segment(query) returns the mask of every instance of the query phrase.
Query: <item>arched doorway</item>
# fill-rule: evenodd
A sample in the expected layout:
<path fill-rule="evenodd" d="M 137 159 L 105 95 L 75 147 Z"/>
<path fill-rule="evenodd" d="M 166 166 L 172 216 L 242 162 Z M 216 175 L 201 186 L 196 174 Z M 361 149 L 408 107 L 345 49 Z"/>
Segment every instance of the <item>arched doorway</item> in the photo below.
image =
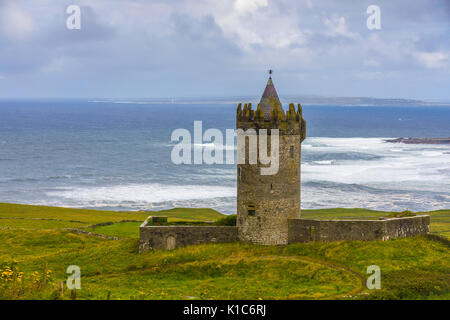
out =
<path fill-rule="evenodd" d="M 176 246 L 176 239 L 173 235 L 169 235 L 166 239 L 166 248 L 167 250 L 171 250 L 175 248 Z"/>

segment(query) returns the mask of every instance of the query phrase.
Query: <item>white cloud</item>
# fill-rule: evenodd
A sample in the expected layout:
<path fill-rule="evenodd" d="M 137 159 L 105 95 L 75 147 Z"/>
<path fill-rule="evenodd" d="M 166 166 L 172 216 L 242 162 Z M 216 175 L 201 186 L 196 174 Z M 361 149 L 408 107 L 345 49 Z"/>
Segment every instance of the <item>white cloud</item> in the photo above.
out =
<path fill-rule="evenodd" d="M 341 36 L 346 38 L 355 39 L 359 37 L 359 33 L 354 33 L 349 31 L 348 28 L 346 21 L 344 17 L 337 17 L 335 16 L 330 19 L 326 18 L 324 22 L 328 29 L 327 35 L 331 36 L 332 37 L 336 37 Z"/>
<path fill-rule="evenodd" d="M 34 24 L 33 17 L 26 11 L 21 7 L 19 7 L 16 1 L 8 1 L 10 0 L 0 3 L 0 32 L 5 36 L 12 40 L 21 40 L 25 39 L 29 37 L 33 34 L 34 30 Z"/>
<path fill-rule="evenodd" d="M 442 52 L 417 52 L 413 55 L 419 62 L 428 68 L 443 68 L 447 66 L 448 64 L 449 58 L 449 54 Z"/>
<path fill-rule="evenodd" d="M 298 13 L 294 10 L 287 12 L 278 8 L 278 3 L 273 1 L 269 4 L 267 0 L 236 0 L 231 10 L 227 5 L 229 1 L 224 1 L 216 0 L 213 5 L 208 7 L 209 12 L 214 18 L 226 37 L 235 43 L 242 49 L 246 51 L 252 51 L 255 46 L 265 49 L 286 48 L 292 45 L 298 46 L 304 44 L 306 39 L 306 33 L 299 29 L 299 18 Z"/>
<path fill-rule="evenodd" d="M 234 8 L 238 13 L 243 14 L 248 13 L 252 13 L 262 7 L 267 7 L 268 5 L 268 1 L 266 0 L 236 0 L 235 5 L 234 3 Z"/>

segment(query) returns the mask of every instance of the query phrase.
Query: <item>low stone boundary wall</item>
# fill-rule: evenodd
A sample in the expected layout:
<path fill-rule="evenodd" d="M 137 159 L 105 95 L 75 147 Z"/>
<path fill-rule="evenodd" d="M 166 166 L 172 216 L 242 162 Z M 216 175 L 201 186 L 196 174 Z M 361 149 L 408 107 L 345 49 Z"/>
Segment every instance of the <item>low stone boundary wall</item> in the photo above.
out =
<path fill-rule="evenodd" d="M 98 237 L 99 238 L 113 240 L 120 240 L 120 238 L 119 237 L 103 235 L 101 234 L 94 233 L 87 231 L 74 228 L 65 228 L 62 230 L 66 230 L 76 234 L 81 234 Z"/>
<path fill-rule="evenodd" d="M 140 252 L 147 250 L 160 249 L 170 250 L 178 247 L 195 244 L 227 242 L 234 242 L 238 240 L 237 227 L 233 226 L 146 226 L 144 221 L 140 228 Z"/>
<path fill-rule="evenodd" d="M 399 218 L 393 218 L 381 220 L 324 220 L 302 219 L 288 219 L 288 243 L 318 241 L 328 242 L 332 241 L 349 240 L 385 240 L 422 234 L 428 234 L 430 231 L 430 216 L 424 215 L 418 216 Z"/>
<path fill-rule="evenodd" d="M 304 219 L 288 219 L 288 243 L 319 241 L 328 242 L 346 240 L 387 240 L 397 238 L 413 236 L 421 234 L 429 234 L 430 230 L 430 216 L 426 215 L 401 218 L 394 218 L 379 220 L 326 220 Z M 170 226 L 157 226 L 147 225 L 148 219 L 140 226 L 140 251 L 159 249 L 168 250 L 188 245 L 208 243 L 231 242 L 239 241 L 238 236 L 238 227 L 234 226 L 182 226 L 178 225 Z"/>

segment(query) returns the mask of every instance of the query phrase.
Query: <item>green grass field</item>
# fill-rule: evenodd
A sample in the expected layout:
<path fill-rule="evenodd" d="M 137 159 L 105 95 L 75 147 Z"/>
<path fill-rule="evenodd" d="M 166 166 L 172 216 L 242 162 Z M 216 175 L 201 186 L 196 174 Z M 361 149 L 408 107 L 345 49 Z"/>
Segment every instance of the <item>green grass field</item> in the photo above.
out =
<path fill-rule="evenodd" d="M 70 265 L 78 265 L 81 269 L 81 290 L 77 290 L 77 299 L 450 299 L 450 259 L 448 242 L 423 236 L 385 241 L 348 241 L 329 243 L 292 244 L 284 247 L 255 245 L 242 243 L 196 245 L 173 250 L 138 253 L 139 225 L 152 213 L 144 212 L 117 212 L 6 204 L 0 204 L 0 299 L 70 299 L 70 292 L 66 289 L 61 291 L 59 284 L 67 279 L 66 268 Z M 361 209 L 326 209 L 322 210 L 302 210 L 302 218 L 322 218 L 371 219 L 385 216 L 390 213 Z M 213 209 L 190 209 L 178 208 L 155 213 L 169 217 L 169 221 L 216 221 L 224 216 Z M 431 230 L 433 234 L 450 237 L 450 210 L 440 210 L 427 213 L 431 215 Z M 365 288 L 366 270 L 371 265 L 381 266 L 381 290 L 369 290 Z M 103 235 L 117 237 L 121 240 L 104 239 L 94 235 L 77 234 L 65 228 L 74 228 Z M 115 222 L 109 225 L 92 226 L 108 222 Z"/>

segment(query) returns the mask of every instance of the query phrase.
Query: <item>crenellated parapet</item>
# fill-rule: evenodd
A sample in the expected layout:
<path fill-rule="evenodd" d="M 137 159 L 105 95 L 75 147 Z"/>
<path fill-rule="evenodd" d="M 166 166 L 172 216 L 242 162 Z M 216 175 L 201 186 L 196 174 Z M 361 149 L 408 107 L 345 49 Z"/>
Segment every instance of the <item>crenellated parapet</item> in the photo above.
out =
<path fill-rule="evenodd" d="M 266 117 L 259 103 L 255 111 L 252 108 L 252 103 L 244 104 L 243 108 L 241 103 L 239 103 L 236 115 L 236 127 L 245 130 L 252 128 L 255 129 L 279 129 L 279 135 L 300 135 L 302 142 L 306 137 L 306 122 L 303 118 L 302 113 L 302 108 L 300 104 L 297 105 L 297 109 L 296 111 L 293 103 L 289 104 L 289 109 L 285 112 L 281 106 L 275 105 L 270 112 L 270 117 Z"/>

